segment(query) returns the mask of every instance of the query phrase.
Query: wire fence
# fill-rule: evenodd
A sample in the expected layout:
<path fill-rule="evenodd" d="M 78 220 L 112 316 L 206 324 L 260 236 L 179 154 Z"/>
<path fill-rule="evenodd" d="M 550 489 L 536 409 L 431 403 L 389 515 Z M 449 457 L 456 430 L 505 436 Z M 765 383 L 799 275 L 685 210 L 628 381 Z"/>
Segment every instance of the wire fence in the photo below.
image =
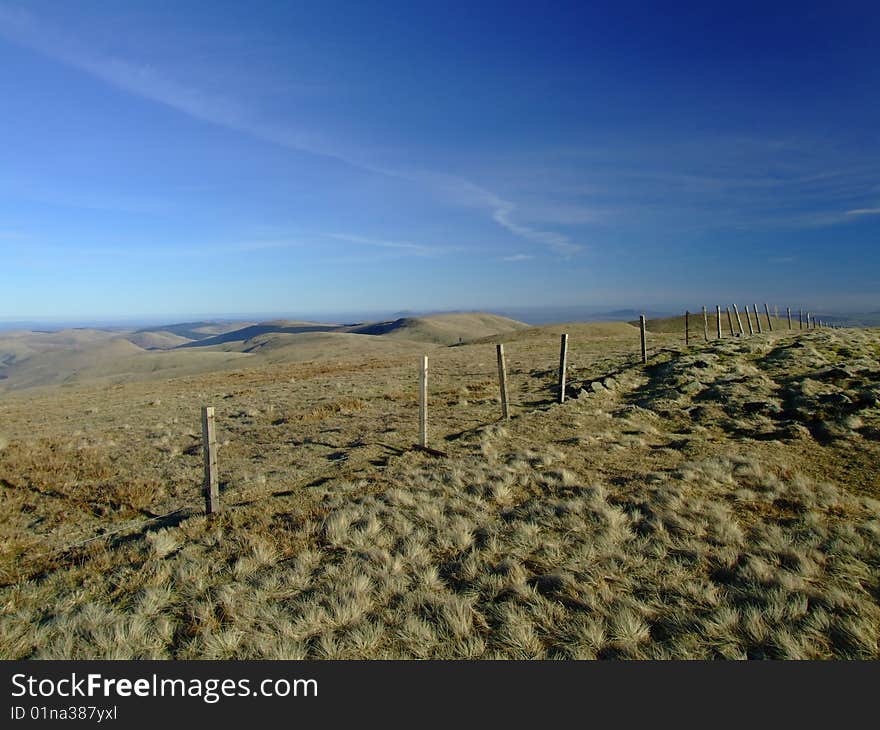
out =
<path fill-rule="evenodd" d="M 683 318 L 684 344 L 688 346 L 734 337 L 739 338 L 780 331 L 800 333 L 809 330 L 838 327 L 818 319 L 809 311 L 786 307 L 780 317 L 778 307 L 774 307 L 773 316 L 767 303 L 761 312 L 757 304 L 745 305 L 741 311 L 737 303 L 729 306 L 716 305 L 714 312 L 704 306 L 697 312 L 686 311 Z M 112 530 L 104 531 L 80 541 L 45 552 L 27 556 L 27 561 L 36 562 L 64 555 L 97 542 L 114 538 L 122 534 L 143 532 L 151 526 L 177 516 L 189 516 L 202 513 L 210 516 L 221 512 L 218 471 L 218 448 L 214 427 L 214 409 L 210 406 L 202 406 L 202 449 L 206 476 L 202 487 L 205 500 L 204 512 L 194 502 L 143 520 L 134 521 Z M 423 355 L 419 362 L 419 441 L 410 447 L 438 456 L 446 456 L 445 452 L 430 447 L 427 442 L 429 380 L 428 357 Z M 560 341 L 560 352 L 556 391 L 553 401 L 561 403 L 566 399 L 569 362 L 569 335 L 563 332 Z M 510 409 L 504 345 L 499 343 L 496 347 L 497 360 L 497 375 L 500 394 L 501 420 L 510 420 Z M 650 352 L 649 343 L 651 321 L 642 315 L 639 320 L 641 364 L 648 364 Z M 457 378 L 466 377 L 490 378 L 496 375 L 493 371 L 471 371 L 455 372 Z M 544 375 L 554 372 L 551 368 L 539 372 Z M 634 359 L 626 368 L 637 364 Z M 514 372 L 524 372 L 521 367 Z"/>

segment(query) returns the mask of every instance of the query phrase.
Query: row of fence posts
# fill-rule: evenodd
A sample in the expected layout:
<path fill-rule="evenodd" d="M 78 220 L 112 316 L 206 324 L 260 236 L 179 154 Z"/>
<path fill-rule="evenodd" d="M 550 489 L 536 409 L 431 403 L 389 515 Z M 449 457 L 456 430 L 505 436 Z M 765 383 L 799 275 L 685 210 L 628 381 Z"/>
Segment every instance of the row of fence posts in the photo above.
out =
<path fill-rule="evenodd" d="M 204 406 L 202 410 L 203 449 L 205 474 L 204 481 L 204 495 L 207 515 L 212 515 L 220 512 L 219 484 L 217 462 L 217 449 L 214 407 Z M 422 355 L 419 367 L 419 436 L 418 447 L 423 450 L 434 451 L 428 447 L 427 429 L 428 415 L 428 356 Z M 504 345 L 499 343 L 496 347 L 502 417 L 505 421 L 510 419 L 509 395 Z M 561 334 L 558 382 L 558 402 L 562 404 L 565 400 L 569 334 Z"/>
<path fill-rule="evenodd" d="M 204 406 L 202 410 L 202 422 L 204 465 L 204 495 L 207 515 L 211 515 L 220 511 L 219 485 L 214 407 Z M 428 356 L 422 355 L 419 367 L 419 449 L 434 451 L 428 447 L 427 421 L 428 397 Z M 497 344 L 496 349 L 502 418 L 506 421 L 510 419 L 510 409 L 504 344 Z M 568 358 L 569 334 L 561 334 L 558 379 L 558 403 L 565 402 Z M 811 313 L 798 310 L 799 330 L 829 327 L 835 327 L 813 317 Z M 648 360 L 646 316 L 641 313 L 639 320 L 641 362 L 646 365 Z M 757 305 L 753 305 L 754 328 L 747 304 L 744 310 L 750 335 L 763 332 Z M 704 340 L 709 341 L 709 318 L 707 308 L 702 306 Z M 716 305 L 716 337 L 722 339 L 722 317 L 720 305 Z M 737 336 L 744 336 L 745 332 L 738 307 L 734 303 L 733 310 L 739 331 Z M 690 346 L 690 311 L 685 311 L 685 344 Z M 764 308 L 768 331 L 774 331 L 769 306 L 765 302 Z M 736 336 L 729 306 L 726 311 L 731 336 Z M 786 311 L 789 330 L 793 328 L 791 308 L 787 306 Z M 776 314 L 778 320 L 778 307 Z"/>
<path fill-rule="evenodd" d="M 725 308 L 726 316 L 731 337 L 742 337 L 746 335 L 740 311 L 737 305 L 733 304 L 733 317 L 729 306 Z M 806 319 L 803 310 L 798 310 L 798 329 L 837 328 L 837 326 L 815 318 L 811 312 L 806 312 Z M 751 314 L 747 304 L 744 309 L 749 335 L 762 334 L 764 330 L 762 324 L 757 304 L 754 304 Z M 722 311 L 720 305 L 716 305 L 716 339 L 722 339 Z M 707 343 L 710 339 L 709 332 L 709 318 L 707 308 L 702 306 L 704 339 Z M 645 334 L 644 314 L 640 318 L 640 323 L 642 342 L 642 360 L 646 363 Z M 690 311 L 685 312 L 685 344 L 690 345 L 691 336 L 690 329 Z M 767 331 L 773 332 L 773 321 L 770 314 L 769 305 L 764 303 Z M 790 307 L 786 307 L 786 316 L 789 331 L 793 329 L 792 316 L 792 311 Z M 774 307 L 774 316 L 778 321 L 779 317 L 778 307 Z M 752 322 L 752 313 L 755 322 L 754 327 Z M 734 325 L 734 315 L 736 319 L 736 329 Z"/>

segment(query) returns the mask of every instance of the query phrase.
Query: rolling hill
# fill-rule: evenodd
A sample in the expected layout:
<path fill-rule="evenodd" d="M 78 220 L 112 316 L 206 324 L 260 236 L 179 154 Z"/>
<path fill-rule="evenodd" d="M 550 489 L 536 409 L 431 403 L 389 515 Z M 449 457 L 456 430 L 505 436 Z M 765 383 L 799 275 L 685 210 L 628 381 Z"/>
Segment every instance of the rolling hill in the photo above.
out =
<path fill-rule="evenodd" d="M 309 332 L 327 332 L 339 330 L 339 325 L 283 320 L 275 320 L 267 322 L 245 326 L 183 344 L 181 348 L 200 348 L 230 345 L 234 349 L 256 337 L 270 335 L 299 334 Z"/>
<path fill-rule="evenodd" d="M 569 323 L 506 332 L 512 418 L 501 419 L 492 338 L 457 347 L 345 332 L 265 333 L 247 341 L 251 354 L 209 348 L 135 354 L 123 339 L 98 348 L 122 362 L 147 358 L 238 357 L 251 365 L 147 382 L 88 382 L 5 395 L 0 401 L 0 650 L 4 659 L 880 659 L 880 489 L 876 469 L 880 453 L 880 332 L 852 330 L 781 331 L 684 345 L 680 332 L 651 334 L 647 366 L 638 357 L 638 330 L 628 324 Z M 215 405 L 223 511 L 209 519 L 203 514 L 200 409 Z M 412 448 L 418 429 L 418 382 L 413 355 L 430 347 L 428 442 L 442 457 Z M 555 372 L 561 330 L 571 334 L 570 397 L 558 404 Z"/>
<path fill-rule="evenodd" d="M 648 332 L 657 333 L 685 333 L 685 315 L 673 317 L 650 319 L 646 320 L 646 328 Z M 690 331 L 692 336 L 701 336 L 704 330 L 704 319 L 701 311 L 696 313 L 690 312 Z M 749 334 L 749 319 L 751 319 L 753 329 L 756 334 L 758 330 L 754 312 L 750 311 L 748 315 L 741 309 L 740 316 L 745 334 Z M 788 327 L 787 319 L 783 316 L 778 318 L 772 315 L 770 319 L 774 331 L 786 331 Z M 707 312 L 709 336 L 711 340 L 715 335 L 717 324 L 717 316 L 716 311 Z M 726 335 L 730 334 L 730 324 L 728 320 L 726 311 L 722 308 L 722 333 Z M 730 316 L 734 328 L 734 332 L 738 333 L 739 329 L 736 315 L 731 308 Z M 767 330 L 767 318 L 764 312 L 760 312 L 760 324 L 762 330 Z M 794 328 L 798 327 L 797 313 L 793 313 L 792 323 Z M 640 321 L 634 320 L 628 323 L 638 328 Z"/>
<path fill-rule="evenodd" d="M 9 332 L 0 337 L 0 393 L 36 387 L 97 381 L 117 383 L 178 377 L 270 363 L 320 361 L 359 356 L 365 358 L 408 354 L 495 334 L 519 331 L 527 325 L 500 316 L 482 313 L 469 313 L 398 319 L 390 322 L 344 325 L 292 320 L 275 320 L 258 323 L 226 322 L 194 322 L 128 331 L 123 330 L 71 329 L 54 332 Z"/>
<path fill-rule="evenodd" d="M 401 318 L 391 321 L 350 326 L 342 329 L 351 333 L 384 336 L 420 342 L 448 345 L 471 342 L 485 337 L 529 328 L 525 323 L 497 315 L 485 313 L 456 313 L 416 317 Z"/>
<path fill-rule="evenodd" d="M 133 334 L 165 333 L 178 336 L 188 340 L 199 340 L 219 335 L 255 324 L 254 322 L 236 321 L 200 321 L 165 325 L 137 330 Z"/>
<path fill-rule="evenodd" d="M 148 350 L 168 350 L 194 341 L 168 331 L 158 331 L 141 331 L 125 336 L 125 339 L 143 349 Z"/>
<path fill-rule="evenodd" d="M 210 372 L 244 364 L 249 357 L 242 353 L 211 352 L 183 353 L 176 351 L 146 351 L 124 338 L 116 338 L 109 342 L 78 350 L 54 350 L 37 354 L 3 369 L 0 373 L 0 392 L 39 387 L 100 381 L 116 383 L 164 378 Z"/>

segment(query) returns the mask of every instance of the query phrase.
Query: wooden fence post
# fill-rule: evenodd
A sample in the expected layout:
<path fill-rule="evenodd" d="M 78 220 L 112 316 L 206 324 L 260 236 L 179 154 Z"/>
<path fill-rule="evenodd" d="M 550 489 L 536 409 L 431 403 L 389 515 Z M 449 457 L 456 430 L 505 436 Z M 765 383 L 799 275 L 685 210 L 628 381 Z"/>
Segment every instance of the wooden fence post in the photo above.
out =
<path fill-rule="evenodd" d="M 773 331 L 773 327 L 770 314 L 769 307 L 767 303 L 766 302 L 764 306 L 765 310 L 768 324 L 768 331 Z"/>
<path fill-rule="evenodd" d="M 427 355 L 422 355 L 419 371 L 419 401 L 420 405 L 419 420 L 419 445 L 425 448 L 427 447 L 427 389 L 428 359 Z"/>
<path fill-rule="evenodd" d="M 689 344 L 689 312 L 690 311 L 686 310 L 685 319 L 685 326 L 686 346 L 690 345 Z"/>
<path fill-rule="evenodd" d="M 748 309 L 748 305 L 745 305 L 745 312 L 750 336 L 754 336 L 754 329 L 752 324 L 751 317 L 750 313 Z"/>
<path fill-rule="evenodd" d="M 760 335 L 763 331 L 761 324 L 757 307 L 757 304 L 754 304 L 753 307 L 754 312 L 758 330 Z"/>
<path fill-rule="evenodd" d="M 722 339 L 722 333 L 721 314 L 720 305 L 716 305 L 717 334 L 717 339 Z"/>
<path fill-rule="evenodd" d="M 504 348 L 504 344 L 497 344 L 496 348 L 501 400 L 502 412 L 502 416 L 504 420 L 509 420 L 508 394 Z"/>
<path fill-rule="evenodd" d="M 735 337 L 735 333 L 732 319 L 729 307 L 726 307 L 726 312 L 730 331 L 731 337 Z"/>
<path fill-rule="evenodd" d="M 733 304 L 734 312 L 737 320 L 740 336 L 743 337 L 744 335 L 744 331 L 743 326 L 738 308 L 736 304 Z"/>
<path fill-rule="evenodd" d="M 566 377 L 568 354 L 568 334 L 562 334 L 560 344 L 559 380 L 559 403 L 563 403 L 565 399 Z"/>
<path fill-rule="evenodd" d="M 642 363 L 647 365 L 647 355 L 646 332 L 646 318 L 644 314 L 640 314 L 640 337 L 641 351 Z"/>
<path fill-rule="evenodd" d="M 788 329 L 791 330 L 792 328 L 791 308 L 787 306 L 786 310 L 787 314 Z"/>
<path fill-rule="evenodd" d="M 707 310 L 705 305 L 703 305 L 702 310 L 704 322 L 704 338 L 707 343 L 709 340 L 709 334 L 708 317 Z"/>
<path fill-rule="evenodd" d="M 803 330 L 803 310 L 799 309 L 798 313 L 799 325 L 799 330 Z"/>
<path fill-rule="evenodd" d="M 212 515 L 220 511 L 219 486 L 217 459 L 217 448 L 215 426 L 215 415 L 213 407 L 203 406 L 202 411 L 202 424 L 204 467 L 204 495 L 207 515 Z"/>

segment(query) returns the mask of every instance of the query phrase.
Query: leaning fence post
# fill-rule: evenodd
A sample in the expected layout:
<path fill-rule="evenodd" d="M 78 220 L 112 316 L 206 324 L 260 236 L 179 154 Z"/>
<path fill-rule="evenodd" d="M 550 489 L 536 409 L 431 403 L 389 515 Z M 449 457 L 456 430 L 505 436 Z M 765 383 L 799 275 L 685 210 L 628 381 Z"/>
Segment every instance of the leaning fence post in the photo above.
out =
<path fill-rule="evenodd" d="M 504 420 L 509 420 L 508 394 L 504 348 L 504 344 L 497 344 L 496 348 L 501 400 L 502 412 L 502 416 Z"/>
<path fill-rule="evenodd" d="M 757 308 L 757 304 L 754 304 L 753 307 L 754 312 L 758 330 L 759 334 L 763 333 L 763 331 L 759 316 L 759 313 Z"/>
<path fill-rule="evenodd" d="M 646 318 L 644 314 L 640 314 L 640 337 L 641 351 L 642 363 L 647 365 L 646 327 Z"/>
<path fill-rule="evenodd" d="M 726 307 L 726 312 L 730 331 L 731 337 L 735 337 L 735 333 L 732 319 L 729 307 Z"/>
<path fill-rule="evenodd" d="M 787 306 L 786 311 L 787 315 L 788 329 L 790 330 L 792 329 L 792 325 L 791 308 Z"/>
<path fill-rule="evenodd" d="M 767 303 L 766 302 L 764 306 L 765 310 L 768 324 L 768 331 L 773 331 L 773 327 L 770 314 L 769 307 Z"/>
<path fill-rule="evenodd" d="M 690 311 L 686 310 L 685 319 L 685 326 L 686 346 L 690 345 L 689 344 L 689 312 Z"/>
<path fill-rule="evenodd" d="M 568 354 L 568 334 L 561 334 L 560 351 L 559 374 L 559 403 L 563 403 L 565 399 L 566 378 L 566 374 Z"/>
<path fill-rule="evenodd" d="M 709 332 L 708 317 L 707 310 L 705 305 L 703 305 L 702 309 L 704 324 L 704 338 L 707 343 L 709 340 Z"/>
<path fill-rule="evenodd" d="M 740 336 L 743 337 L 744 335 L 744 330 L 739 311 L 737 305 L 733 303 L 734 312 L 737 320 Z"/>
<path fill-rule="evenodd" d="M 420 405 L 419 418 L 419 444 L 423 447 L 427 447 L 427 387 L 428 359 L 427 355 L 422 355 L 419 371 L 419 401 Z"/>
<path fill-rule="evenodd" d="M 722 339 L 722 333 L 721 314 L 720 305 L 716 305 L 716 312 L 717 334 L 717 339 Z"/>
<path fill-rule="evenodd" d="M 204 457 L 204 495 L 206 507 L 206 514 L 211 515 L 220 511 L 219 486 L 217 462 L 217 447 L 213 407 L 203 406 L 202 412 L 203 451 Z"/>
<path fill-rule="evenodd" d="M 745 312 L 750 336 L 754 336 L 754 330 L 751 319 L 750 313 L 748 309 L 748 305 L 745 305 Z"/>

